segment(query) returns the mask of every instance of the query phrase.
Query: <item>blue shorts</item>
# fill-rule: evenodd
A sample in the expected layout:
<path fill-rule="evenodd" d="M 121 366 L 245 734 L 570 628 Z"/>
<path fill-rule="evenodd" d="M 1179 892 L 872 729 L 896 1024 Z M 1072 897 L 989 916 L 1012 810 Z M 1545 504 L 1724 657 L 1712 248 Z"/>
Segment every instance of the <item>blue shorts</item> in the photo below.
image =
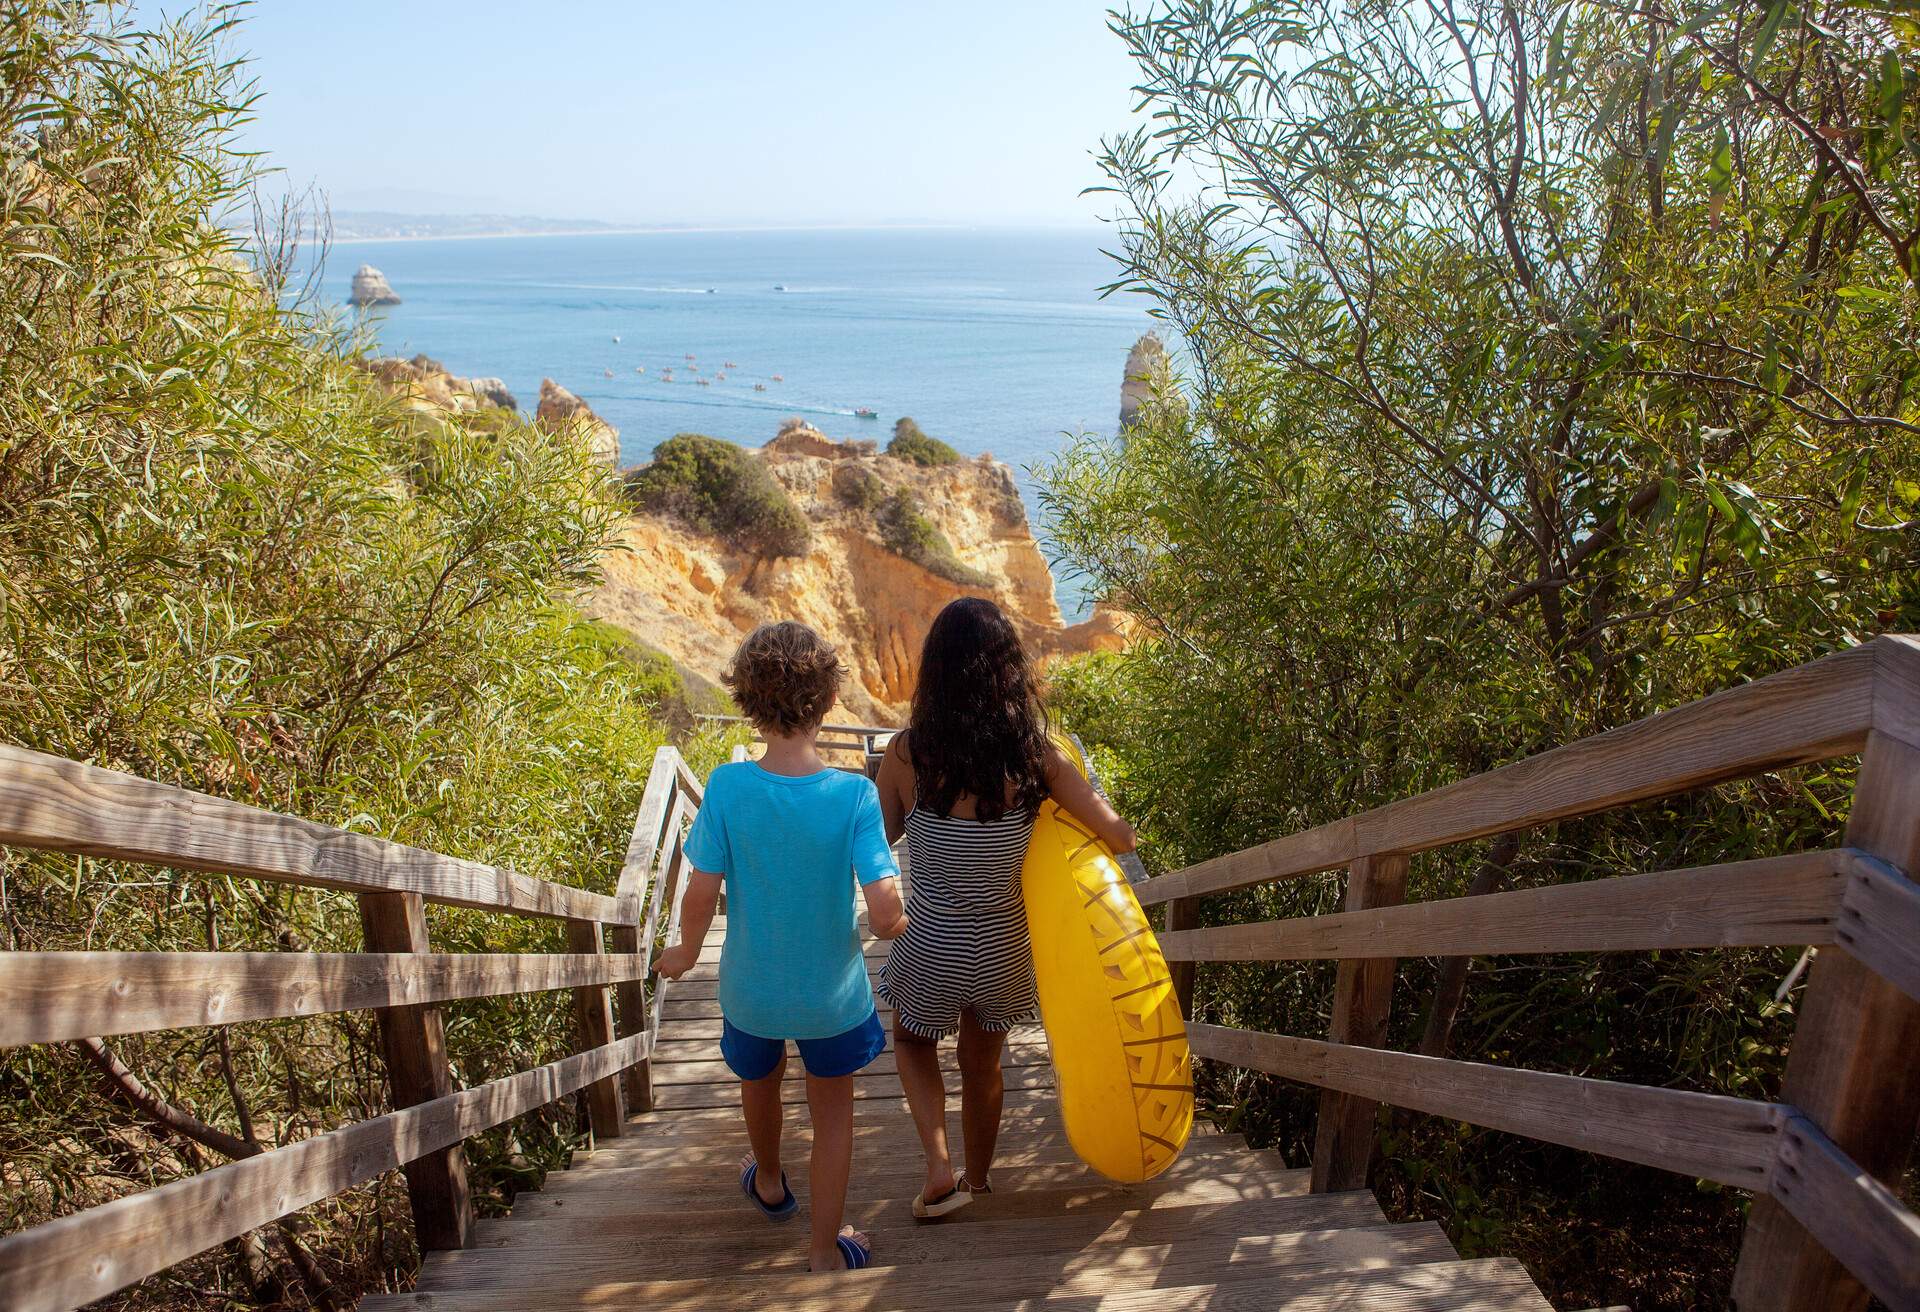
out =
<path fill-rule="evenodd" d="M 886 1047 L 886 1033 L 874 1011 L 867 1019 L 849 1030 L 832 1037 L 794 1040 L 808 1075 L 823 1078 L 847 1077 L 871 1063 Z M 724 1019 L 720 1050 L 727 1065 L 742 1080 L 759 1080 L 770 1074 L 785 1055 L 787 1041 L 748 1034 Z"/>

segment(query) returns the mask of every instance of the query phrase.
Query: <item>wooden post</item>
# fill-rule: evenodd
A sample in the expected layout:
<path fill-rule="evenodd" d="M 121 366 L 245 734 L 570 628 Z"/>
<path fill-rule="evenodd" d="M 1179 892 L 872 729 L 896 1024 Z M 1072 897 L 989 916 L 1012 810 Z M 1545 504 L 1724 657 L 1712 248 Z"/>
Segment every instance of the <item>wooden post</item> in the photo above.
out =
<path fill-rule="evenodd" d="M 1310 1185 L 1313 1192 L 1331 1192 L 1366 1188 L 1378 1103 L 1327 1089 L 1320 1096 Z M 1344 959 L 1339 962 L 1329 1039 L 1333 1042 L 1379 1047 L 1385 1044 L 1396 958 Z M 1409 859 L 1401 853 L 1358 857 L 1351 865 L 1344 909 L 1352 912 L 1404 902 Z"/>
<path fill-rule="evenodd" d="M 1168 962 L 1169 971 L 1183 1018 L 1191 1022 L 1196 963 L 1190 959 Z M 1168 901 L 1165 918 L 1165 928 L 1169 931 L 1186 930 L 1198 927 L 1199 898 L 1178 898 Z"/>
<path fill-rule="evenodd" d="M 1822 949 L 1811 968 L 1788 1059 L 1782 1093 L 1865 1171 L 1895 1190 L 1920 1121 L 1920 1080 L 1913 1079 L 1912 1055 L 1920 1049 L 1920 1004 L 1835 945 Z M 1788 1312 L 1791 1308 L 1849 1312 L 1867 1307 L 1869 1292 L 1774 1199 L 1759 1197 L 1752 1205 L 1733 1282 L 1733 1305 L 1742 1312 Z M 1920 866 L 1920 749 L 1877 731 L 1868 737 L 1846 832 L 1847 845 L 1869 852 L 1911 876 Z"/>
<path fill-rule="evenodd" d="M 447 1056 L 443 1012 L 437 1004 L 420 1004 L 379 1009 L 378 1016 L 393 1105 L 396 1111 L 454 1093 Z M 470 1244 L 472 1216 L 463 1146 L 457 1143 L 403 1164 L 418 1243 L 422 1251 L 462 1249 Z M 430 950 L 422 897 L 413 893 L 363 893 L 358 898 L 365 948 L 374 952 L 426 952 Z"/>
<path fill-rule="evenodd" d="M 614 1042 L 613 1012 L 609 987 L 602 985 L 577 987 L 571 991 L 576 1025 L 576 1051 L 582 1053 Z M 623 1131 L 625 1116 L 619 1075 L 612 1075 L 587 1085 L 584 1091 L 589 1109 L 590 1121 L 596 1140 L 619 1138 Z M 570 919 L 566 923 L 569 950 L 575 953 L 599 954 L 604 950 L 598 922 Z"/>
<path fill-rule="evenodd" d="M 617 1035 L 623 1038 L 646 1031 L 648 1023 L 645 980 L 635 979 L 622 982 L 614 987 L 617 1000 Z M 636 1112 L 653 1110 L 653 1093 L 651 1077 L 651 1060 L 647 1059 L 630 1066 L 623 1074 L 625 1105 Z M 638 954 L 641 950 L 638 925 L 608 925 L 606 936 L 610 951 L 619 954 Z"/>

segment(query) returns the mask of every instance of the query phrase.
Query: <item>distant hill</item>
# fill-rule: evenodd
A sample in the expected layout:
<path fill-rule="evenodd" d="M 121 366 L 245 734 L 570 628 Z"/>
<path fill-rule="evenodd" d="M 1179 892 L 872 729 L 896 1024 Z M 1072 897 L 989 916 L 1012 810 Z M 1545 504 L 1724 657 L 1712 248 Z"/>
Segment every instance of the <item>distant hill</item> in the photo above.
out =
<path fill-rule="evenodd" d="M 418 214 L 373 210 L 333 210 L 331 217 L 336 241 L 391 239 L 495 236 L 619 231 L 628 226 L 587 219 L 560 219 L 521 215 L 477 214 Z"/>

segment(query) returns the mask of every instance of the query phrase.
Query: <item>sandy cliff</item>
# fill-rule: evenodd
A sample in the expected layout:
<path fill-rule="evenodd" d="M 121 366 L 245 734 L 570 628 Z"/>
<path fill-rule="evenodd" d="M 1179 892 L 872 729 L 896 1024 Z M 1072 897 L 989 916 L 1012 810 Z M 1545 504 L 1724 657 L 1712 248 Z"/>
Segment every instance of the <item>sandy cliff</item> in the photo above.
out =
<path fill-rule="evenodd" d="M 928 624 L 943 605 L 961 595 L 989 596 L 1011 615 L 1039 660 L 1123 645 L 1123 620 L 1105 609 L 1079 625 L 1064 624 L 1048 566 L 1036 543 L 1009 467 L 986 456 L 927 466 L 879 453 L 872 442 L 837 441 L 797 421 L 789 421 L 779 436 L 754 453 L 806 518 L 810 541 L 803 556 L 775 558 L 739 547 L 670 515 L 641 511 L 629 516 L 604 563 L 604 581 L 582 601 L 587 612 L 622 627 L 704 679 L 716 680 L 741 638 L 759 622 L 790 617 L 810 624 L 838 645 L 852 672 L 835 717 L 885 725 L 903 721 L 918 671 L 919 648 Z M 414 409 L 439 415 L 475 417 L 518 407 L 500 379 L 465 379 L 422 356 L 368 360 L 361 366 Z M 952 549 L 945 575 L 887 545 L 880 504 L 901 490 Z M 533 421 L 551 428 L 584 424 L 600 457 L 617 460 L 617 434 L 572 393 L 546 379 Z"/>
<path fill-rule="evenodd" d="M 804 557 L 769 559 L 742 552 L 670 518 L 636 513 L 624 528 L 622 548 L 606 559 L 606 580 L 587 602 L 591 613 L 627 628 L 698 673 L 716 678 L 742 636 L 759 622 L 790 617 L 810 624 L 839 646 L 854 676 L 842 696 L 842 714 L 866 723 L 899 723 L 917 677 L 919 647 L 930 619 L 949 601 L 965 594 L 991 597 L 1011 615 L 1039 659 L 1122 645 L 1119 617 L 1103 611 L 1081 625 L 1064 625 L 1048 567 L 1036 544 L 1008 467 L 987 457 L 928 467 L 874 453 L 872 443 L 836 442 L 809 427 L 792 428 L 760 450 L 759 457 L 808 518 L 813 540 Z M 905 487 L 952 546 L 959 562 L 984 576 L 983 586 L 956 584 L 886 547 L 876 529 L 874 511 L 851 504 L 835 487 L 835 474 L 850 465 L 867 471 L 890 491 Z"/>

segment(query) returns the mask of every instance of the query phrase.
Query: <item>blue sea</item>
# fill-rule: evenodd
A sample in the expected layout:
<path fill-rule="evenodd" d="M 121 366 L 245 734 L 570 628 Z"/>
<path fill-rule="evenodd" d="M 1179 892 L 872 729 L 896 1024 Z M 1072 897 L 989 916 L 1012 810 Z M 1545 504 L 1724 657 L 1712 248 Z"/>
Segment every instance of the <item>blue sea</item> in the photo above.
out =
<path fill-rule="evenodd" d="M 404 303 L 373 313 L 372 324 L 382 354 L 429 354 L 459 376 L 500 376 L 529 411 L 546 376 L 574 391 L 620 430 L 624 463 L 644 462 L 656 444 L 678 432 L 700 432 L 754 446 L 771 439 L 783 417 L 799 414 L 831 436 L 886 439 L 902 415 L 969 456 L 987 451 L 1015 467 L 1037 530 L 1044 538 L 1028 470 L 1061 446 L 1064 433 L 1114 431 L 1126 352 L 1152 323 L 1139 296 L 1100 297 L 1097 290 L 1116 275 L 1099 230 L 895 229 L 870 230 L 685 232 L 346 243 L 334 249 L 327 271 L 326 295 L 344 301 L 353 270 L 365 262 L 381 269 Z M 1060 579 L 1063 608 L 1072 616 L 1087 610 L 1069 579 Z M 877 411 L 875 420 L 855 417 L 856 407 Z"/>

